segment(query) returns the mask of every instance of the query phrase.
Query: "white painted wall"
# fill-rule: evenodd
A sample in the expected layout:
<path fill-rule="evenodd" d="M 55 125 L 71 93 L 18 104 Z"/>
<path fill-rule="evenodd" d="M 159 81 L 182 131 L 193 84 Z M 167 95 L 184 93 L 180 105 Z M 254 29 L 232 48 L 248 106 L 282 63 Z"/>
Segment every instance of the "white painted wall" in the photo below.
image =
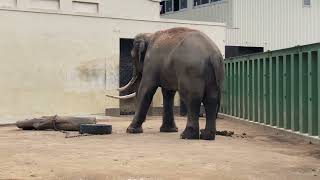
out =
<path fill-rule="evenodd" d="M 0 0 L 0 8 L 11 8 L 23 10 L 42 11 L 48 12 L 48 11 L 57 13 L 80 14 L 87 15 L 115 17 L 120 18 L 151 19 L 159 19 L 160 6 L 159 5 L 160 0 Z"/>
<path fill-rule="evenodd" d="M 194 7 L 193 6 L 193 0 L 188 0 L 188 7 L 187 9 L 183 9 L 179 11 L 173 12 L 169 12 L 165 14 L 161 15 L 161 18 L 180 19 L 185 19 L 198 21 L 219 22 L 229 24 L 233 22 L 232 17 L 233 19 L 232 12 L 232 5 L 233 1 L 226 0 L 198 6 Z"/>
<path fill-rule="evenodd" d="M 320 42 L 320 0 L 311 0 L 311 7 L 303 7 L 303 0 L 224 0 L 215 4 L 210 4 L 197 7 L 193 7 L 193 0 L 189 0 L 189 8 L 180 12 L 171 13 L 161 16 L 163 18 L 188 19 L 204 21 L 213 21 L 224 22 L 228 25 L 227 34 L 226 45 L 237 46 L 254 46 L 263 47 L 267 50 L 275 50 L 294 46 Z"/>
<path fill-rule="evenodd" d="M 118 94 L 115 90 L 119 85 L 119 38 L 132 38 L 137 34 L 143 32 L 154 32 L 158 30 L 181 26 L 198 29 L 204 32 L 216 42 L 224 54 L 225 24 L 170 20 L 156 20 L 145 14 L 145 20 L 109 17 L 98 15 L 82 15 L 72 12 L 55 12 L 48 10 L 23 9 L 19 8 L 0 8 L 0 20 L 1 24 L 0 33 L 0 95 L 0 123 L 7 119 L 14 117 L 37 116 L 55 114 L 63 115 L 74 114 L 92 114 L 103 113 L 105 108 L 119 108 L 119 101 L 105 97 L 105 93 Z M 154 106 L 161 106 L 162 102 L 161 97 L 158 93 L 154 100 Z"/>
<path fill-rule="evenodd" d="M 227 45 L 256 46 L 260 46 L 265 47 L 265 50 L 272 50 L 313 43 L 320 42 L 320 0 L 311 0 L 311 7 L 303 7 L 303 0 L 234 0 L 234 18 L 233 27 L 227 31 Z"/>

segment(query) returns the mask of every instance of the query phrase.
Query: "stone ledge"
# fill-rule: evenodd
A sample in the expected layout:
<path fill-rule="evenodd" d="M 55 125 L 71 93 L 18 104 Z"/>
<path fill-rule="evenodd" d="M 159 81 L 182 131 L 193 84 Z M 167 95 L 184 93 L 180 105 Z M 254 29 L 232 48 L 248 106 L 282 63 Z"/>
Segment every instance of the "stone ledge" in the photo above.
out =
<path fill-rule="evenodd" d="M 108 116 L 113 116 L 118 117 L 122 115 L 129 115 L 127 114 L 120 114 L 120 109 L 118 108 L 109 108 L 105 109 L 105 115 Z M 161 116 L 163 111 L 163 107 L 151 107 L 148 112 L 148 115 L 153 116 Z M 180 112 L 180 106 L 175 106 L 174 105 L 173 110 L 174 115 L 181 115 Z M 200 114 L 205 114 L 205 111 L 203 106 L 201 106 L 200 110 Z"/>
<path fill-rule="evenodd" d="M 119 117 L 120 115 L 120 109 L 118 108 L 108 108 L 106 109 L 105 110 L 105 115 L 108 116 L 112 116 Z"/>

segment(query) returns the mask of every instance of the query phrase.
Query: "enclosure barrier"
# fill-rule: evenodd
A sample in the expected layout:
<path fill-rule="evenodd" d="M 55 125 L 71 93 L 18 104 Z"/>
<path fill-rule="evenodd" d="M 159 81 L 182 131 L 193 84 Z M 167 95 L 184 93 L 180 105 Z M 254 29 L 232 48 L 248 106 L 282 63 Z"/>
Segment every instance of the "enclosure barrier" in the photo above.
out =
<path fill-rule="evenodd" d="M 291 48 L 226 59 L 225 62 L 225 74 L 224 89 L 222 97 L 221 112 L 225 114 L 264 124 L 295 131 L 312 136 L 320 136 L 320 43 L 303 46 L 299 46 Z"/>

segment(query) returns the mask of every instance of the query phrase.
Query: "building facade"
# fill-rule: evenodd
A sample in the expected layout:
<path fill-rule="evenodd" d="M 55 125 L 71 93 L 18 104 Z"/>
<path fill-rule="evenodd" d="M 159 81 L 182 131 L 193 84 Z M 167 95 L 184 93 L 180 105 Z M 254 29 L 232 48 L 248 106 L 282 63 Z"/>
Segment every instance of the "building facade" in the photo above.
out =
<path fill-rule="evenodd" d="M 103 114 L 106 108 L 121 109 L 120 100 L 106 98 L 105 93 L 119 95 L 115 89 L 119 87 L 121 79 L 121 62 L 129 58 L 123 58 L 130 50 L 130 41 L 136 34 L 144 32 L 153 32 L 174 27 L 188 27 L 198 29 L 204 32 L 216 42 L 224 54 L 225 27 L 224 23 L 207 23 L 179 20 L 160 19 L 159 0 L 75 0 L 0 0 L 0 20 L 1 24 L 0 33 L 0 84 L 0 123 L 11 121 L 22 118 L 56 114 L 63 115 L 74 115 Z M 153 107 L 162 106 L 162 96 L 157 92 L 153 102 Z"/>
<path fill-rule="evenodd" d="M 182 19 L 217 22 L 223 22 L 227 24 L 227 30 L 226 45 L 232 47 L 243 47 L 243 51 L 250 51 L 250 48 L 244 47 L 252 47 L 263 48 L 263 51 L 280 49 L 294 46 L 320 42 L 320 0 L 169 0 L 161 2 L 163 8 L 161 17 L 165 18 Z M 182 9 L 181 4 L 184 4 Z"/>

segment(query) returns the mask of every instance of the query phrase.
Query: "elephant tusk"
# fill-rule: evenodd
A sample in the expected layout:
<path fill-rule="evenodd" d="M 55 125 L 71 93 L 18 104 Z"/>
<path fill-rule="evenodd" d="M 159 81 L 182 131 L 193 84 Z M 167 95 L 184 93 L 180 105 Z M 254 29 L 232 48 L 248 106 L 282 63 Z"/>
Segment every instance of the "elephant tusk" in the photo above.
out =
<path fill-rule="evenodd" d="M 136 96 L 136 95 L 135 91 L 134 93 L 128 95 L 122 96 L 117 96 L 109 95 L 107 94 L 106 96 L 111 98 L 120 99 L 128 99 L 132 98 Z"/>
<path fill-rule="evenodd" d="M 134 84 L 137 79 L 137 76 L 134 76 L 129 82 L 129 83 L 124 86 L 117 89 L 119 92 L 122 92 L 129 88 L 132 84 Z"/>

